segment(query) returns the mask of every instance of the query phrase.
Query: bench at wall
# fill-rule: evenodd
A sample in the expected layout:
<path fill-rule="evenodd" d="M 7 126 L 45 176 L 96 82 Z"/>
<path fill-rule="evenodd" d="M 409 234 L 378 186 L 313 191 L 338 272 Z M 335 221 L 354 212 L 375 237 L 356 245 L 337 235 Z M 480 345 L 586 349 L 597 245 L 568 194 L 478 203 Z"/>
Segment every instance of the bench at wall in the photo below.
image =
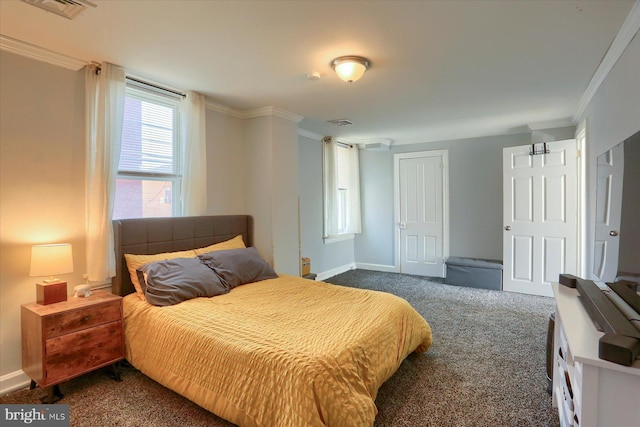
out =
<path fill-rule="evenodd" d="M 494 260 L 460 257 L 449 257 L 446 262 L 446 276 L 445 283 L 453 285 L 463 286 L 496 290 L 502 290 L 502 274 L 503 266 L 501 260 Z"/>

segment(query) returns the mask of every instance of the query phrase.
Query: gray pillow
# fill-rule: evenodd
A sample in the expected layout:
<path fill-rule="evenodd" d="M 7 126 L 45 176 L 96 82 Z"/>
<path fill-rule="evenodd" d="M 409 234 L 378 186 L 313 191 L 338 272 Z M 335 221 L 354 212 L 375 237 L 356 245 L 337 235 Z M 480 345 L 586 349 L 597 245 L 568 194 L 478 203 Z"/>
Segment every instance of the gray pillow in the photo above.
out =
<path fill-rule="evenodd" d="M 216 251 L 198 255 L 202 262 L 212 269 L 220 278 L 222 282 L 230 287 L 231 289 L 244 284 L 279 277 L 272 268 L 265 260 L 261 258 L 257 251 L 254 247 L 247 248 Z"/>
<path fill-rule="evenodd" d="M 186 300 L 198 297 L 211 297 L 229 292 L 230 288 L 221 281 L 217 275 L 198 258 L 176 258 L 168 260 L 157 261 L 144 265 L 137 270 L 144 279 L 141 283 L 144 290 L 147 301 L 155 306 L 166 306 L 173 305 Z"/>

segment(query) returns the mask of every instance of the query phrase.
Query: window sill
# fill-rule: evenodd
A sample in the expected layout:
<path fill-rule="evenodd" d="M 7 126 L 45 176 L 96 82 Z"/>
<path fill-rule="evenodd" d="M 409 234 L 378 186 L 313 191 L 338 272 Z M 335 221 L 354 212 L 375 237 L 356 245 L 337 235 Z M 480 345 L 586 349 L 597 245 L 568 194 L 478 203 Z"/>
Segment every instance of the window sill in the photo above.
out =
<path fill-rule="evenodd" d="M 325 237 L 323 238 L 324 242 L 324 244 L 327 244 L 334 243 L 342 241 L 353 240 L 355 236 L 352 232 L 348 234 L 342 234 L 338 236 L 332 237 Z"/>

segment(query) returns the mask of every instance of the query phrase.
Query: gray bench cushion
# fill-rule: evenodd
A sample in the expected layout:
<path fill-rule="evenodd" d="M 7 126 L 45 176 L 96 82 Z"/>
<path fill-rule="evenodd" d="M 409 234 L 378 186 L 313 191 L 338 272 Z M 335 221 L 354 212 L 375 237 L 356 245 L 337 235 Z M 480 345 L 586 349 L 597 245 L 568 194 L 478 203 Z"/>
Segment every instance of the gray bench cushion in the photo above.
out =
<path fill-rule="evenodd" d="M 502 261 L 498 260 L 493 260 L 458 257 L 450 257 L 446 262 L 447 269 L 446 280 L 447 284 L 471 287 L 498 290 L 502 290 Z"/>
<path fill-rule="evenodd" d="M 494 269 L 498 269 L 502 270 L 503 266 L 501 260 L 493 260 L 472 258 L 456 257 L 449 257 L 446 262 L 447 265 L 452 265 L 472 267 L 485 268 Z"/>

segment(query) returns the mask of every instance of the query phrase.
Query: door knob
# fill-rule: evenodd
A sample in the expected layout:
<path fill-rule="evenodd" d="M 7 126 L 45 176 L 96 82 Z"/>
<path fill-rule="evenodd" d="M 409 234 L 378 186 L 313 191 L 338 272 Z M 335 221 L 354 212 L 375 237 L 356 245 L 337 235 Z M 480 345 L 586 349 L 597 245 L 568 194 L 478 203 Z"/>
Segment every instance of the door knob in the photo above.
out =
<path fill-rule="evenodd" d="M 508 225 L 503 228 L 507 231 L 510 231 L 511 230 L 511 226 Z"/>
<path fill-rule="evenodd" d="M 609 232 L 609 235 L 614 237 L 617 236 L 618 236 L 618 232 L 614 230 L 613 230 Z"/>
<path fill-rule="evenodd" d="M 399 228 L 402 229 L 406 229 L 406 222 L 400 222 L 399 224 Z"/>

